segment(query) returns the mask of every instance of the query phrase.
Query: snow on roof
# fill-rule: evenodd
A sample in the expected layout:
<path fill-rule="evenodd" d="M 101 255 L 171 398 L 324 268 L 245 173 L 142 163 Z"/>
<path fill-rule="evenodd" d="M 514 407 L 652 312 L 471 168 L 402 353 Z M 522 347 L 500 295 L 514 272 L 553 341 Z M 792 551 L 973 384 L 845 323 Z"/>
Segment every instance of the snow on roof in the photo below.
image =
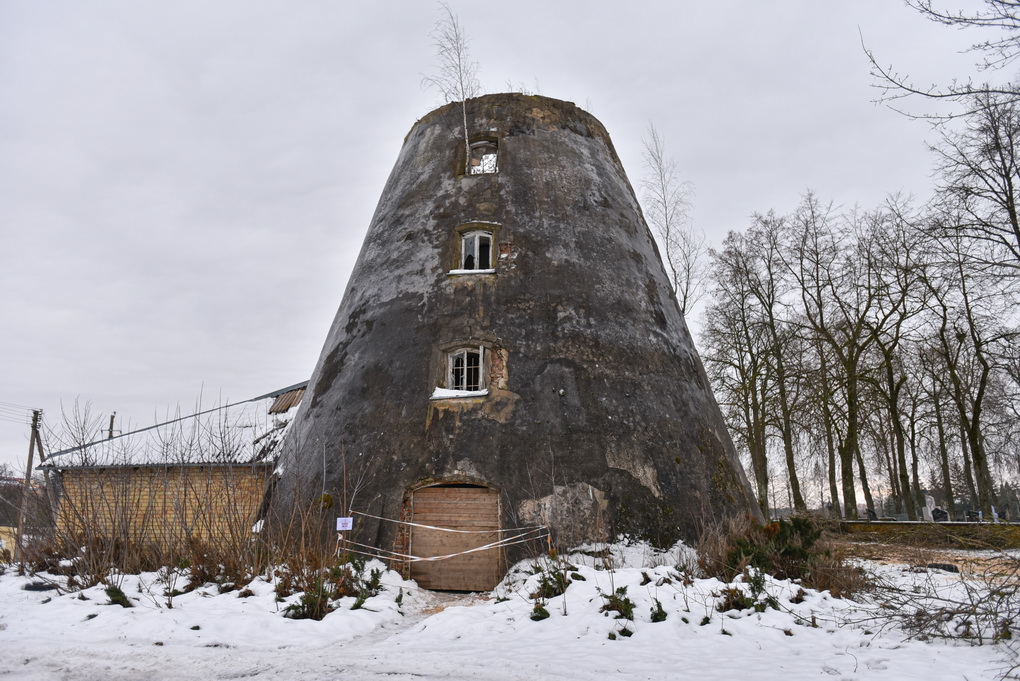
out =
<path fill-rule="evenodd" d="M 208 409 L 197 408 L 196 413 L 177 416 L 162 423 L 127 433 L 74 446 L 51 454 L 41 468 L 63 469 L 129 466 L 164 466 L 274 463 L 281 443 L 293 420 L 307 383 L 298 384 L 242 402 L 216 406 Z"/>

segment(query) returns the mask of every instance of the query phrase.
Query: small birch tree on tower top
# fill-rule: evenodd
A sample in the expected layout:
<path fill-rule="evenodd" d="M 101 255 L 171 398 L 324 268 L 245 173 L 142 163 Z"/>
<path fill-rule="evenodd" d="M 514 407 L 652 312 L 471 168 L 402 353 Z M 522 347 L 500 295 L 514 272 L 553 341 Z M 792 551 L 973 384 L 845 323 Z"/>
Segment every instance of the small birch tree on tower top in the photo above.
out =
<path fill-rule="evenodd" d="M 465 152 L 465 172 L 469 174 L 471 158 L 469 133 L 466 109 L 466 99 L 478 96 L 481 92 L 479 82 L 477 78 L 478 64 L 470 59 L 468 48 L 469 40 L 461 25 L 457 16 L 447 3 L 440 3 L 442 17 L 436 24 L 431 34 L 434 41 L 438 63 L 434 75 L 424 75 L 421 82 L 423 87 L 436 88 L 447 102 L 460 102 L 461 107 Z"/>

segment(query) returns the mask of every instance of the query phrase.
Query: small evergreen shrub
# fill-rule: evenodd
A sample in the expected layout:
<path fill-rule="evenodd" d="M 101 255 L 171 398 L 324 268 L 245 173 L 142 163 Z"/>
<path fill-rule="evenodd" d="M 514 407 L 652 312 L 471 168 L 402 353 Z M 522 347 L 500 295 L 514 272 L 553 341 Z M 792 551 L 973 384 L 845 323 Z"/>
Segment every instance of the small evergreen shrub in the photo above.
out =
<path fill-rule="evenodd" d="M 655 598 L 654 600 L 655 606 L 651 610 L 651 622 L 661 622 L 667 620 L 667 614 L 662 605 L 659 599 Z"/>
<path fill-rule="evenodd" d="M 314 582 L 309 590 L 303 592 L 298 602 L 288 605 L 284 610 L 284 616 L 293 619 L 307 619 L 322 620 L 333 608 L 330 603 L 335 592 L 325 580 L 318 579 Z"/>
<path fill-rule="evenodd" d="M 320 620 L 335 608 L 334 601 L 351 596 L 356 598 L 351 610 L 361 609 L 368 598 L 377 595 L 381 590 L 382 570 L 372 569 L 366 579 L 364 560 L 359 558 L 342 558 L 339 562 L 326 566 L 320 566 L 313 563 L 302 566 L 295 570 L 288 568 L 278 570 L 277 597 L 283 598 L 294 593 L 302 593 L 299 601 L 284 608 L 284 614 L 287 618 Z"/>
<path fill-rule="evenodd" d="M 615 619 L 621 619 L 634 620 L 634 603 L 627 595 L 627 586 L 621 586 L 616 589 L 614 593 L 610 594 L 600 593 L 606 601 L 600 609 L 602 613 L 616 612 Z"/>
<path fill-rule="evenodd" d="M 563 594 L 570 583 L 570 581 L 562 571 L 554 570 L 542 574 L 537 590 L 529 595 L 533 599 L 542 599 L 547 600 Z"/>
<path fill-rule="evenodd" d="M 769 608 L 779 609 L 779 604 L 776 598 L 766 591 L 766 574 L 762 571 L 749 568 L 745 573 L 745 580 L 749 586 L 751 599 L 754 603 L 754 609 L 760 613 Z"/>
<path fill-rule="evenodd" d="M 115 585 L 107 585 L 104 590 L 109 600 L 111 605 L 118 605 L 125 608 L 133 607 L 133 604 L 126 595 L 121 588 Z"/>
<path fill-rule="evenodd" d="M 733 610 L 741 610 L 752 609 L 755 604 L 753 599 L 741 589 L 736 587 L 728 587 L 719 592 L 720 600 L 716 607 L 719 612 L 727 612 Z"/>

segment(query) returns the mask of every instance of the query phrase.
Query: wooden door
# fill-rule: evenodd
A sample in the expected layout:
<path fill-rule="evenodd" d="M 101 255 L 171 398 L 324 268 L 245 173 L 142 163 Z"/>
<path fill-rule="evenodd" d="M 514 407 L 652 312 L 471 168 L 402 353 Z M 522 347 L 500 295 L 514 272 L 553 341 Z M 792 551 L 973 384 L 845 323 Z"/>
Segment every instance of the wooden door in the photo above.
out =
<path fill-rule="evenodd" d="M 411 577 L 422 587 L 435 590 L 464 591 L 487 591 L 495 587 L 502 575 L 500 568 L 500 551 L 494 548 L 468 553 L 463 552 L 498 540 L 500 525 L 499 492 L 488 488 L 463 485 L 439 486 L 421 488 L 412 493 L 412 521 L 419 524 L 456 530 L 467 530 L 471 533 L 452 532 L 411 526 L 410 555 L 428 557 L 463 554 L 437 561 L 417 561 L 411 563 Z"/>

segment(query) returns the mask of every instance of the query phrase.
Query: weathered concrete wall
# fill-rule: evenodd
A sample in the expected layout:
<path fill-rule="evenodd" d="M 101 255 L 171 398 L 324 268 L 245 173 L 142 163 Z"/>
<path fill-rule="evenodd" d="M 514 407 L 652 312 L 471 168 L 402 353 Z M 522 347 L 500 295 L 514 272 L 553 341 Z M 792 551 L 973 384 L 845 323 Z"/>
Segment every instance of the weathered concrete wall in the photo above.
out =
<path fill-rule="evenodd" d="M 603 125 L 569 102 L 507 93 L 468 101 L 469 131 L 499 140 L 498 173 L 465 176 L 460 104 L 444 106 L 423 118 L 410 131 L 387 183 L 285 449 L 277 510 L 284 509 L 296 494 L 316 500 L 324 489 L 338 505 L 324 515 L 339 515 L 344 494 L 353 510 L 398 519 L 406 489 L 432 481 L 452 480 L 483 483 L 501 490 L 506 526 L 524 525 L 549 514 L 563 543 L 601 531 L 642 533 L 664 542 L 693 535 L 705 517 L 757 510 L 639 205 Z M 445 350 L 460 343 L 484 343 L 490 350 L 490 395 L 480 398 L 430 401 L 429 396 L 445 376 Z M 457 262 L 457 227 L 476 221 L 494 223 L 495 274 L 448 275 Z M 355 538 L 385 549 L 392 549 L 397 526 L 357 517 Z M 589 503 L 578 503 L 578 490 L 585 490 Z"/>

